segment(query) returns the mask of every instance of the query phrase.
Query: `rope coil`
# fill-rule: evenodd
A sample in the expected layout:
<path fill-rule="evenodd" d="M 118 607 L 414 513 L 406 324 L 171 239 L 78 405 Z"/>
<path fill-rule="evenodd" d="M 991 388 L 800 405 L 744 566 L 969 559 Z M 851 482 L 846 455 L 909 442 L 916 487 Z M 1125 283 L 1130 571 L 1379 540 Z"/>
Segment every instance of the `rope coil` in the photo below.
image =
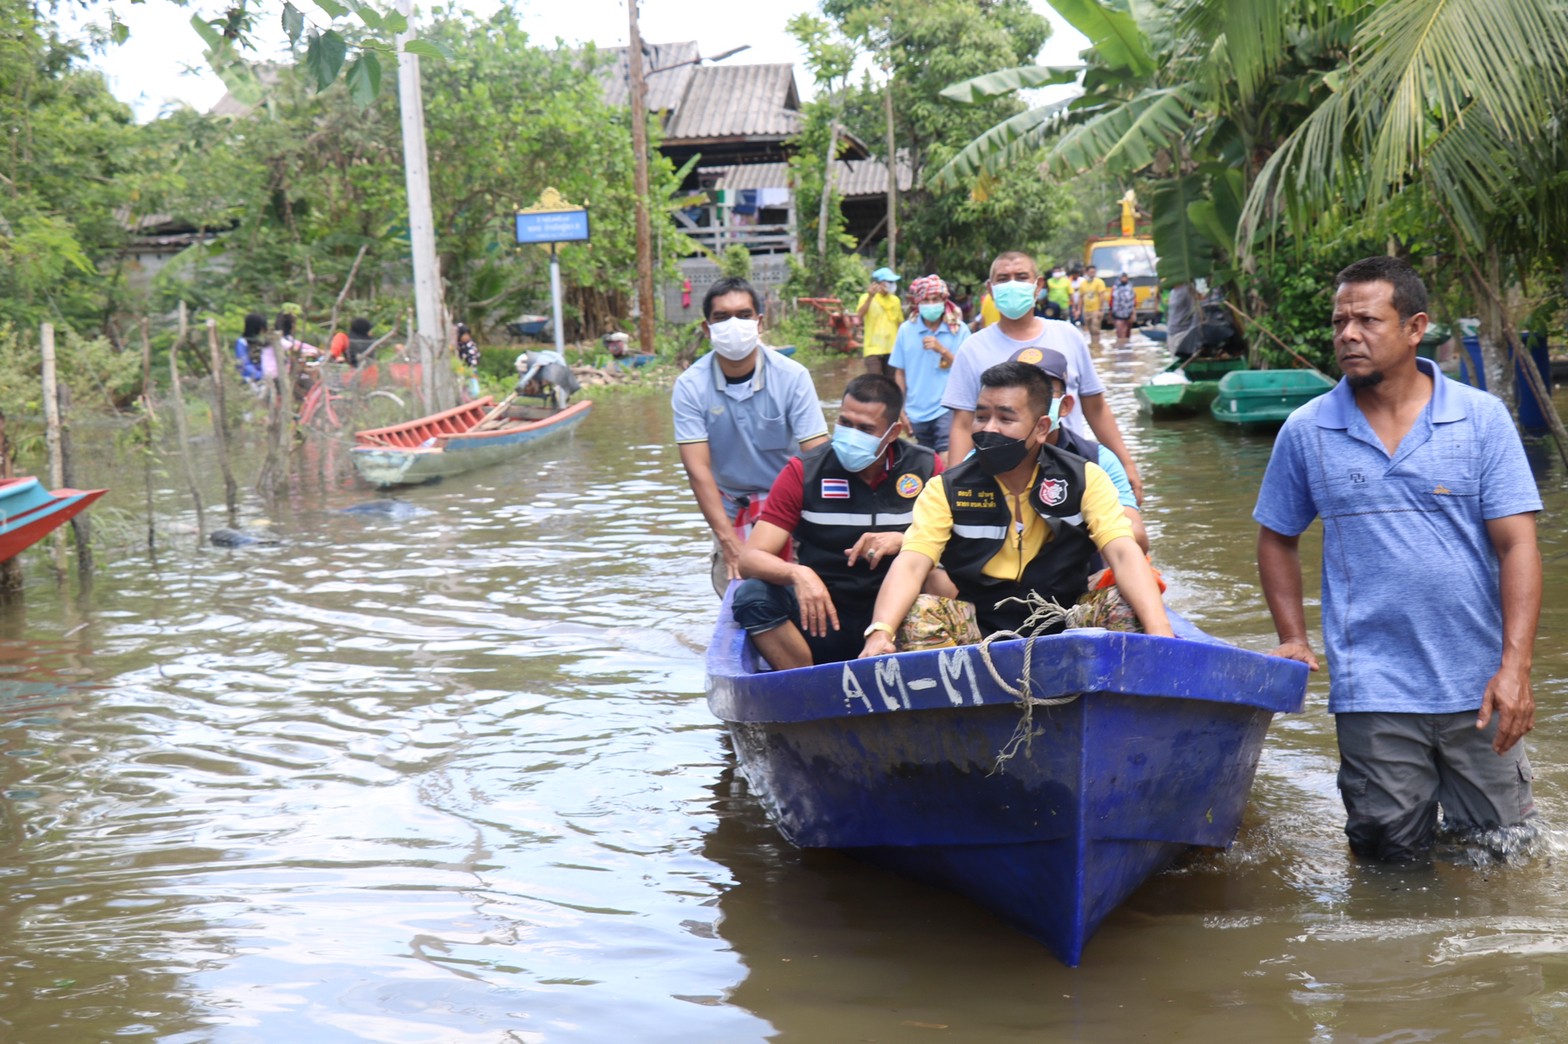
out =
<path fill-rule="evenodd" d="M 1006 762 L 1015 756 L 1021 746 L 1027 755 L 1032 748 L 1034 708 L 1066 705 L 1080 698 L 1080 693 L 1046 698 L 1031 695 L 1033 653 L 1036 641 L 1059 624 L 1064 624 L 1066 630 L 1099 625 L 1105 607 L 1102 599 L 1094 598 L 1065 607 L 1032 591 L 1021 598 L 1011 597 L 997 602 L 997 609 L 1010 602 L 1023 604 L 1030 612 L 1017 631 L 996 631 L 986 636 L 979 644 L 980 657 L 990 675 L 1002 691 L 1015 698 L 1024 710 L 1011 737 L 998 753 L 988 776 L 1003 770 Z M 1003 678 L 992 659 L 989 647 L 995 641 L 1026 639 L 1021 672 L 1016 685 Z"/>

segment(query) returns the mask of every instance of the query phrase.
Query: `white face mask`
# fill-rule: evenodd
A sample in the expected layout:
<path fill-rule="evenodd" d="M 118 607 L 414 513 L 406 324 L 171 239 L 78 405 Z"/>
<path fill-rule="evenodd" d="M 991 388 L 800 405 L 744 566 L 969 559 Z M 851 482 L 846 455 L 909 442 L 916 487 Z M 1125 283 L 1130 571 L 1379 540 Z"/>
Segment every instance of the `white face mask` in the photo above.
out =
<path fill-rule="evenodd" d="M 710 325 L 708 329 L 709 338 L 715 352 L 721 357 L 730 361 L 739 361 L 750 355 L 758 345 L 758 320 L 735 317 Z"/>

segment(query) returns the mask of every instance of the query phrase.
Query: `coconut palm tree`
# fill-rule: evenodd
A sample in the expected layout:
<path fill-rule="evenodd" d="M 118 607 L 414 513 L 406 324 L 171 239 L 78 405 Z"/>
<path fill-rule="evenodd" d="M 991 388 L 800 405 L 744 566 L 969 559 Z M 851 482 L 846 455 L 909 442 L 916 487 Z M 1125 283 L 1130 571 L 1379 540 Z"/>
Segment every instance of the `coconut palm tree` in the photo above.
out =
<path fill-rule="evenodd" d="M 1252 186 L 1243 211 L 1239 238 L 1247 243 L 1276 220 L 1304 229 L 1333 207 L 1350 220 L 1371 220 L 1395 207 L 1427 214 L 1436 235 L 1456 256 L 1457 277 L 1469 290 L 1481 319 L 1481 338 L 1489 388 L 1511 400 L 1509 352 L 1518 351 L 1516 314 L 1510 314 L 1508 289 L 1545 263 L 1560 274 L 1568 265 L 1568 2 L 1561 0 L 1382 0 L 1359 25 L 1343 68 L 1335 71 L 1331 92 L 1270 157 Z"/>

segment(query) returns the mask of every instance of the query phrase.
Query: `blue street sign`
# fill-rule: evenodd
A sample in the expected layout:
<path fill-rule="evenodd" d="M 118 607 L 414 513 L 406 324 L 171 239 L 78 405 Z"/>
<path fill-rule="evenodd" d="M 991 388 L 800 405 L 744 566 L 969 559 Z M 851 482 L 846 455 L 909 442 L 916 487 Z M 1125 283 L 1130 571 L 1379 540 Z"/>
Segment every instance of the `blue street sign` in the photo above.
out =
<path fill-rule="evenodd" d="M 533 212 L 521 212 L 516 214 L 516 241 L 520 244 L 534 244 L 585 241 L 590 239 L 589 215 L 586 209 Z"/>

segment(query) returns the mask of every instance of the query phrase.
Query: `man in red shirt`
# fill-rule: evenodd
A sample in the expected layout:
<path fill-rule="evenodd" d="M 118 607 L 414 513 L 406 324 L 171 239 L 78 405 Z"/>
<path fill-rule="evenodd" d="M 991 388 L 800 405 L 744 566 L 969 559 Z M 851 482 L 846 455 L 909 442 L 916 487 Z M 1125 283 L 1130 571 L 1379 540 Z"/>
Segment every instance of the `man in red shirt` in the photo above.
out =
<path fill-rule="evenodd" d="M 943 469 L 934 452 L 898 437 L 904 396 L 895 382 L 881 375 L 865 374 L 847 385 L 831 441 L 789 461 L 779 474 L 739 559 L 742 582 L 732 600 L 732 614 L 770 664 L 780 670 L 854 658 L 859 653 L 884 574 L 902 547 L 903 533 L 913 519 L 913 504 L 927 481 Z M 781 555 L 794 539 L 797 561 L 787 562 Z"/>

